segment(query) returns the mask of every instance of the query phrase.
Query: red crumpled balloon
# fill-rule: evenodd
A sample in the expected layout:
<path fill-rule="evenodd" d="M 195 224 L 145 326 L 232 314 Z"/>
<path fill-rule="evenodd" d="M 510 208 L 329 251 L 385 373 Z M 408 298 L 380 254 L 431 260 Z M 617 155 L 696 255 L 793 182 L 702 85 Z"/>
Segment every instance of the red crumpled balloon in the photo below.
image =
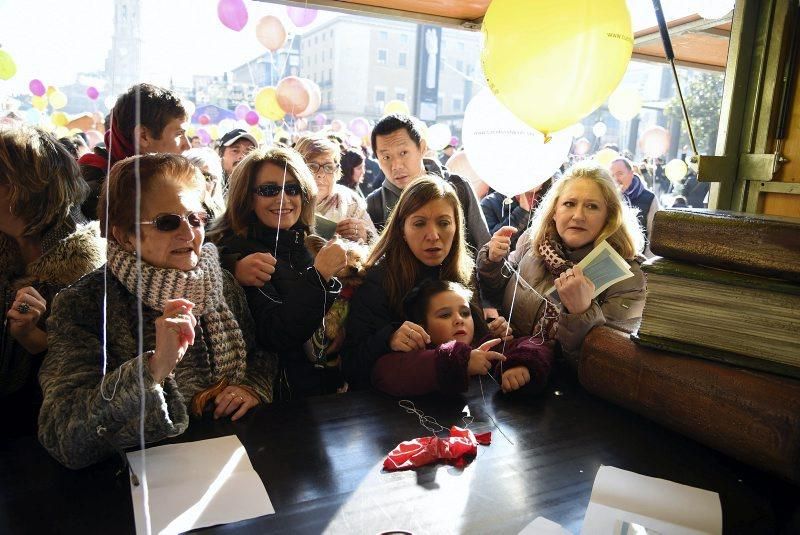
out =
<path fill-rule="evenodd" d="M 384 469 L 391 471 L 396 470 L 402 470 L 426 465 L 441 460 L 460 468 L 467 463 L 467 457 L 473 457 L 477 455 L 477 444 L 489 445 L 491 441 L 491 432 L 475 435 L 469 430 L 453 426 L 450 430 L 450 438 L 441 438 L 434 436 L 422 437 L 400 443 L 396 448 L 389 453 L 383 464 Z"/>

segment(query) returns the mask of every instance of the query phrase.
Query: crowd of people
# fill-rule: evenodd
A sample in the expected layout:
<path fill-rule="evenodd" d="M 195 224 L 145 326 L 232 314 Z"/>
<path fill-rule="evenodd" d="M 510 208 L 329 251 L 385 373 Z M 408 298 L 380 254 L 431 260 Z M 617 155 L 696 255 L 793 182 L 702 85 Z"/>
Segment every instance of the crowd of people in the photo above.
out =
<path fill-rule="evenodd" d="M 397 113 L 379 119 L 372 132 L 370 151 L 354 150 L 329 133 L 304 134 L 291 142 L 262 146 L 245 130 L 233 129 L 220 139 L 216 150 L 192 146 L 184 128 L 188 114 L 174 92 L 139 83 L 116 100 L 103 144 L 79 156 L 42 129 L 26 126 L 0 128 L 0 270 L 4 323 L 0 340 L 2 396 L 13 403 L 12 434 L 35 434 L 51 455 L 70 468 L 84 467 L 140 442 L 142 430 L 147 443 L 183 433 L 197 416 L 237 420 L 259 405 L 311 396 L 374 388 L 395 396 L 464 392 L 473 376 L 492 375 L 506 395 L 523 398 L 541 392 L 559 361 L 574 369 L 584 337 L 592 327 L 607 324 L 630 330 L 642 313 L 646 283 L 639 266 L 647 252 L 646 237 L 657 201 L 628 160 L 616 160 L 609 170 L 589 161 L 567 165 L 542 185 L 511 199 L 477 188 L 429 151 L 418 119 Z M 594 296 L 594 285 L 576 264 L 604 240 L 630 264 L 633 276 Z"/>

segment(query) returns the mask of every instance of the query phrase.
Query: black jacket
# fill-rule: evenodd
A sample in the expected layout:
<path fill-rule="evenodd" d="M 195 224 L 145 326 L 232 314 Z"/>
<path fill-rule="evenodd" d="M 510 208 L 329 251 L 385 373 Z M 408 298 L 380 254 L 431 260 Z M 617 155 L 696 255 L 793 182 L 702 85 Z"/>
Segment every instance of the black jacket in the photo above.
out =
<path fill-rule="evenodd" d="M 313 259 L 303 243 L 308 230 L 298 224 L 291 229 L 277 231 L 255 223 L 250 226 L 246 237 L 230 234 L 219 239 L 220 255 L 223 267 L 233 272 L 236 260 L 257 252 L 271 253 L 277 260 L 276 269 L 270 281 L 260 287 L 244 287 L 245 292 L 256 327 L 256 336 L 259 343 L 264 349 L 278 353 L 281 367 L 279 394 L 282 400 L 293 396 L 306 396 L 324 393 L 323 385 L 326 381 L 323 369 L 315 366 L 304 346 L 321 323 L 326 312 L 334 302 L 341 289 L 341 283 L 334 277 L 326 284 L 313 265 Z M 278 240 L 276 252 L 276 235 Z"/>
<path fill-rule="evenodd" d="M 481 208 L 486 219 L 490 235 L 492 235 L 503 227 L 509 225 L 517 228 L 519 231 L 511 237 L 511 250 L 513 250 L 519 237 L 529 225 L 531 212 L 522 208 L 516 198 L 512 198 L 512 202 L 508 204 L 505 203 L 506 197 L 502 194 L 498 192 L 493 192 L 482 199 L 480 203 Z"/>

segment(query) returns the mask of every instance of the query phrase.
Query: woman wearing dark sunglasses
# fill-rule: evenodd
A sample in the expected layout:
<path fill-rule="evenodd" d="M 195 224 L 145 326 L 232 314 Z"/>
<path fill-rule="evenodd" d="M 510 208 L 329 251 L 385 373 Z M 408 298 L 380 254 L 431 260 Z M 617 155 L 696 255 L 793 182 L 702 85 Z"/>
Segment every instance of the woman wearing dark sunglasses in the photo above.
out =
<path fill-rule="evenodd" d="M 100 228 L 107 228 L 108 258 L 106 269 L 97 269 L 57 296 L 48 325 L 50 349 L 39 376 L 45 399 L 39 420 L 39 438 L 47 450 L 64 465 L 77 468 L 92 464 L 122 448 L 140 444 L 140 412 L 144 404 L 144 441 L 149 443 L 182 433 L 188 427 L 188 413 L 213 412 L 214 418 L 229 417 L 235 421 L 256 405 L 272 401 L 272 382 L 276 369 L 276 358 L 256 348 L 246 297 L 231 275 L 221 268 L 214 244 L 203 244 L 207 216 L 202 207 L 206 188 L 201 173 L 184 157 L 167 154 L 151 154 L 122 160 L 113 167 L 100 198 Z M 137 181 L 141 195 L 137 212 Z"/>
<path fill-rule="evenodd" d="M 236 273 L 245 271 L 241 266 L 261 263 L 265 268 L 269 259 L 278 259 L 270 278 L 251 285 L 237 277 L 243 285 L 257 328 L 258 340 L 265 349 L 278 353 L 281 365 L 280 394 L 283 399 L 331 392 L 341 385 L 338 371 L 315 366 L 318 359 L 308 342 L 338 295 L 342 285 L 334 276 L 346 265 L 346 253 L 339 240 L 333 240 L 323 247 L 314 259 L 304 245 L 305 237 L 313 232 L 317 187 L 311 174 L 298 153 L 292 149 L 276 148 L 255 149 L 236 166 L 231 176 L 225 215 L 217 221 L 210 236 L 220 247 L 224 265 Z"/>

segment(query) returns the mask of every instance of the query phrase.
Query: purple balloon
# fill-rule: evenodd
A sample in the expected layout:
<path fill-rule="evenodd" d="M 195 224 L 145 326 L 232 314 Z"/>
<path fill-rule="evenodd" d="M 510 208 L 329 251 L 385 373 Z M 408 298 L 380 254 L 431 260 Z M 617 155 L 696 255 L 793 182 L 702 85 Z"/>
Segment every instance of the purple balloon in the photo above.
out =
<path fill-rule="evenodd" d="M 303 27 L 312 23 L 316 18 L 318 14 L 317 10 L 313 9 L 308 9 L 296 7 L 287 7 L 287 12 L 290 19 L 296 27 Z"/>
<path fill-rule="evenodd" d="M 247 115 L 251 110 L 247 104 L 242 104 L 236 105 L 235 111 L 235 115 L 236 119 L 241 120 L 245 120 Z"/>
<path fill-rule="evenodd" d="M 324 113 L 319 113 L 314 117 L 314 121 L 317 126 L 322 126 L 327 122 L 327 118 Z"/>
<path fill-rule="evenodd" d="M 207 145 L 211 143 L 212 139 L 210 135 L 205 129 L 201 128 L 196 130 L 196 132 L 201 141 L 203 145 Z"/>
<path fill-rule="evenodd" d="M 248 13 L 243 0 L 219 0 L 217 8 L 218 16 L 223 25 L 237 32 L 242 30 L 248 22 Z"/>
<path fill-rule="evenodd" d="M 369 123 L 363 117 L 359 117 L 354 119 L 350 122 L 348 127 L 351 132 L 360 138 L 366 136 L 369 131 Z"/>
<path fill-rule="evenodd" d="M 42 81 L 36 79 L 32 79 L 29 84 L 29 89 L 32 94 L 36 96 L 43 96 L 46 92 L 46 88 Z"/>
<path fill-rule="evenodd" d="M 87 88 L 86 93 L 88 97 L 92 100 L 96 100 L 99 96 L 99 91 L 95 87 L 91 86 Z"/>
<path fill-rule="evenodd" d="M 260 119 L 258 113 L 254 111 L 248 111 L 245 117 L 245 121 L 250 125 L 256 125 L 258 124 Z"/>

